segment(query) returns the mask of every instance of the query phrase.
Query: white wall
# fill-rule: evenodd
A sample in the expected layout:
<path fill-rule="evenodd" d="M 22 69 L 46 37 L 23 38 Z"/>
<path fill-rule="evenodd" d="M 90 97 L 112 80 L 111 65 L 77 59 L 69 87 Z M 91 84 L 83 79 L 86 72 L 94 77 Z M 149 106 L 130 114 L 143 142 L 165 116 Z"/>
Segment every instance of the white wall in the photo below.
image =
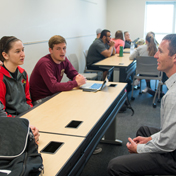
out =
<path fill-rule="evenodd" d="M 108 0 L 107 3 L 107 28 L 112 31 L 111 32 L 112 37 L 114 37 L 116 31 L 119 30 L 125 31 L 129 31 L 131 36 L 132 40 L 137 38 L 138 37 L 143 38 L 144 36 L 145 13 L 145 7 L 146 1 L 155 1 L 153 2 L 160 1 L 168 1 L 166 0 Z M 157 14 L 157 8 L 156 10 L 156 16 Z M 173 0 L 168 0 L 171 1 L 175 1 Z"/>
<path fill-rule="evenodd" d="M 26 56 L 24 65 L 22 67 L 30 74 L 33 68 L 36 63 L 40 58 L 48 53 L 48 41 L 51 36 L 56 35 L 61 35 L 66 38 L 67 42 L 67 55 L 72 53 L 76 53 L 81 63 L 79 72 L 82 72 L 84 67 L 85 61 L 84 62 L 83 50 L 88 49 L 88 48 L 96 36 L 95 32 L 97 28 L 105 28 L 106 24 L 106 0 L 0 0 L 1 7 L 0 16 L 1 25 L 0 30 L 0 36 L 9 35 L 13 35 L 22 40 L 25 45 L 25 52 Z"/>

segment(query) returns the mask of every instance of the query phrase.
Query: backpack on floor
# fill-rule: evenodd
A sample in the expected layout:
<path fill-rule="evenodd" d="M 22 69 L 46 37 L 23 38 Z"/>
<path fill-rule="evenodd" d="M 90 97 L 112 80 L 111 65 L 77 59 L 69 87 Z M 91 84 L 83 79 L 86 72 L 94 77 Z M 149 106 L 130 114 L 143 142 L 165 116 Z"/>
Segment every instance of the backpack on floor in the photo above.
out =
<path fill-rule="evenodd" d="M 29 127 L 29 121 L 26 119 L 20 118 L 0 117 L 0 176 L 33 176 L 39 176 L 42 171 L 43 173 L 43 161 L 40 153 L 38 153 L 38 146 L 35 142 L 35 140 L 32 132 Z"/>

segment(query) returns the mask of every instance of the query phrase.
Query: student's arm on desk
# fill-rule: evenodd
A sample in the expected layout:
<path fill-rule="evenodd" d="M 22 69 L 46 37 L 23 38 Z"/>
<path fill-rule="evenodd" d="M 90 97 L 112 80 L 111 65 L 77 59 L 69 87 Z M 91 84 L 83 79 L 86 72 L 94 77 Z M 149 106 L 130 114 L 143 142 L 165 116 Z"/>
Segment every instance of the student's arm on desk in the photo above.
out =
<path fill-rule="evenodd" d="M 78 86 L 76 80 L 66 82 L 62 82 L 58 81 L 54 74 L 54 72 L 52 66 L 44 63 L 41 64 L 40 75 L 41 75 L 43 80 L 47 86 L 51 93 L 52 91 L 53 95 L 55 93 L 63 91 L 68 91 L 73 89 L 73 88 Z M 59 72 L 58 74 L 60 74 Z"/>
<path fill-rule="evenodd" d="M 79 74 L 74 78 L 76 81 L 78 86 L 80 86 L 86 83 L 86 79 L 83 75 Z"/>
<path fill-rule="evenodd" d="M 101 52 L 102 55 L 106 57 L 109 57 L 115 54 L 116 52 L 115 48 L 114 45 L 115 47 L 115 42 L 114 41 L 110 41 L 109 45 L 110 47 L 110 48 L 105 50 Z"/>

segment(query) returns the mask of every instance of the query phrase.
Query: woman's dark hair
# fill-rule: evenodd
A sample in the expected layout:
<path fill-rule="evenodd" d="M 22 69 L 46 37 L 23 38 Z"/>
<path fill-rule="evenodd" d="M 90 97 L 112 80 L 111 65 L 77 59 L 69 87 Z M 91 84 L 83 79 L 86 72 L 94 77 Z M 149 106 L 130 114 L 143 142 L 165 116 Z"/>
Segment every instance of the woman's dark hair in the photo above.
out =
<path fill-rule="evenodd" d="M 154 33 L 150 32 L 148 33 L 147 33 L 146 37 L 146 41 L 148 42 L 147 46 L 148 45 L 147 51 L 148 49 L 149 56 L 154 56 L 157 51 L 157 44 L 155 38 Z"/>
<path fill-rule="evenodd" d="M 116 31 L 115 35 L 115 39 L 119 39 L 124 40 L 122 31 L 121 30 L 117 30 L 119 31 Z"/>
<path fill-rule="evenodd" d="M 5 36 L 1 38 L 0 41 L 0 59 L 3 63 L 5 59 L 2 54 L 3 52 L 8 53 L 9 51 L 12 47 L 12 43 L 17 42 L 15 41 L 19 41 L 19 39 L 13 36 Z"/>

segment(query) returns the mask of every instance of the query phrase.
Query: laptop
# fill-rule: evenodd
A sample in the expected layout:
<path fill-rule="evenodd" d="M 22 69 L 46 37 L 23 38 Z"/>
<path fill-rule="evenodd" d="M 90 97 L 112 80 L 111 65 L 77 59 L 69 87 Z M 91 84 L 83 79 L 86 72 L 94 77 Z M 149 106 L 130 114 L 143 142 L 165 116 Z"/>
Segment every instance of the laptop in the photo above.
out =
<path fill-rule="evenodd" d="M 82 89 L 84 90 L 82 91 L 96 92 L 101 90 L 105 87 L 109 80 L 112 74 L 114 67 L 113 67 L 109 69 L 105 78 L 103 82 L 104 83 L 92 83 L 88 82 L 80 87 Z"/>

